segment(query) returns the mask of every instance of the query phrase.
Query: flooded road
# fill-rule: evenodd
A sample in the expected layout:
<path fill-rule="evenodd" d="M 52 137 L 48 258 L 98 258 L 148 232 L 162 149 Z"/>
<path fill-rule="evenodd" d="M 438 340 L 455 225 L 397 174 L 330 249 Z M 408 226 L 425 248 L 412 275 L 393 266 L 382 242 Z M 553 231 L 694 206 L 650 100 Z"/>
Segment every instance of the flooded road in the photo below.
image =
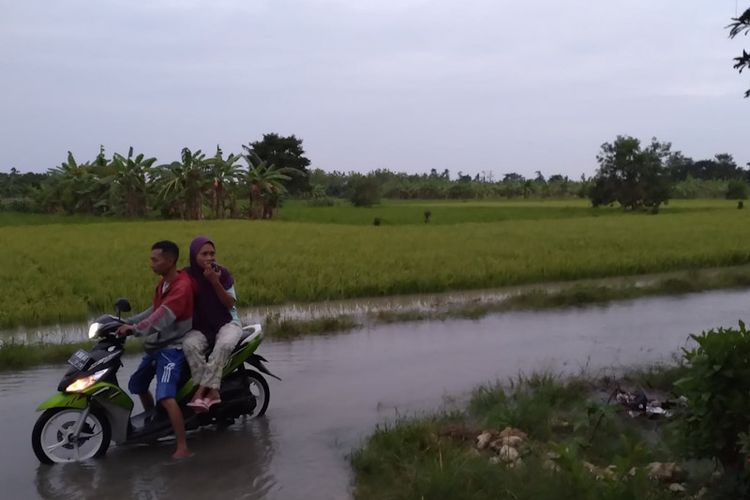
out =
<path fill-rule="evenodd" d="M 206 429 L 190 435 L 190 444 L 197 456 L 181 462 L 170 461 L 171 445 L 111 448 L 105 459 L 82 464 L 39 466 L 30 447 L 30 433 L 37 415 L 34 407 L 52 393 L 64 369 L 60 366 L 0 375 L 0 413 L 4 450 L 0 455 L 0 481 L 3 498 L 169 498 L 192 499 L 213 497 L 213 487 L 226 498 L 311 499 L 349 499 L 351 478 L 346 454 L 359 445 L 376 424 L 396 417 L 440 408 L 447 396 L 464 397 L 476 384 L 514 376 L 520 371 L 551 370 L 562 372 L 594 371 L 669 360 L 686 342 L 688 334 L 718 326 L 732 326 L 750 310 L 750 294 L 746 290 L 688 295 L 677 298 L 652 298 L 564 311 L 518 312 L 486 316 L 479 320 L 428 321 L 374 326 L 336 335 L 264 343 L 258 351 L 269 359 L 269 367 L 284 379 L 282 383 L 271 379 L 271 402 L 266 419 L 236 424 L 225 431 Z M 134 368 L 138 358 L 127 358 L 121 380 Z"/>

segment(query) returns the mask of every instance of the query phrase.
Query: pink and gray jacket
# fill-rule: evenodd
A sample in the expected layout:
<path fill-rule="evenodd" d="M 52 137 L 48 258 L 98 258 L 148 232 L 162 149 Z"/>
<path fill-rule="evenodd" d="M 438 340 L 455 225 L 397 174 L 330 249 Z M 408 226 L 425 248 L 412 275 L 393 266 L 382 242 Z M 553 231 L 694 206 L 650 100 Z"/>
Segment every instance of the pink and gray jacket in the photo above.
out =
<path fill-rule="evenodd" d="M 144 337 L 144 348 L 146 352 L 152 352 L 167 348 L 181 348 L 182 340 L 185 334 L 192 329 L 194 302 L 194 285 L 190 276 L 186 272 L 178 271 L 177 277 L 164 289 L 164 279 L 160 280 L 156 288 L 152 306 L 140 313 L 129 318 L 127 322 L 135 326 L 134 336 Z"/>

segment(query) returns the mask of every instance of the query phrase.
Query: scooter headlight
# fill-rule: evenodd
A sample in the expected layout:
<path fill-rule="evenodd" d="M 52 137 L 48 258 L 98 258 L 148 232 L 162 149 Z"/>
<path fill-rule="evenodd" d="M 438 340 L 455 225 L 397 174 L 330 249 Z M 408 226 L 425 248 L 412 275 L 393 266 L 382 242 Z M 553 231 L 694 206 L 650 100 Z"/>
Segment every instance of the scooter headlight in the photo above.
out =
<path fill-rule="evenodd" d="M 99 329 L 101 325 L 100 323 L 96 322 L 95 322 L 90 325 L 88 333 L 88 337 L 91 339 L 95 338 Z"/>
<path fill-rule="evenodd" d="M 104 376 L 108 369 L 104 369 L 98 371 L 91 375 L 77 379 L 66 388 L 64 392 L 81 392 L 87 389 L 93 385 Z"/>

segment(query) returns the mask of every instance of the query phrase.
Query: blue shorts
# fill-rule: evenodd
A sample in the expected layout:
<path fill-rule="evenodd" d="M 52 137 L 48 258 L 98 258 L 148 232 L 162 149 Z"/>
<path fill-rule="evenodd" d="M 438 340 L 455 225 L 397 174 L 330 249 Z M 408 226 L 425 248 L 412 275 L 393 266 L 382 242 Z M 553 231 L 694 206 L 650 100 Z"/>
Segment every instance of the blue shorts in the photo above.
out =
<path fill-rule="evenodd" d="M 146 353 L 142 359 L 139 366 L 130 379 L 128 387 L 130 392 L 134 394 L 143 394 L 148 392 L 151 380 L 156 375 L 156 387 L 155 398 L 157 402 L 163 399 L 176 397 L 179 383 L 185 362 L 185 357 L 181 349 L 163 349 L 154 353 Z"/>

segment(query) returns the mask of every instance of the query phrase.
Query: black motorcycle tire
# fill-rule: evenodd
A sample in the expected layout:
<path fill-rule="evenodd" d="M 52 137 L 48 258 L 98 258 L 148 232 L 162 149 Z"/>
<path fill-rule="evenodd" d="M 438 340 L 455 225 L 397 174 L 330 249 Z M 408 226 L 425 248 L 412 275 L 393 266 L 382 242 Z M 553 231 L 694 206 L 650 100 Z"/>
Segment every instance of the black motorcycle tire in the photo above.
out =
<path fill-rule="evenodd" d="M 263 376 L 258 372 L 250 369 L 247 373 L 248 377 L 250 378 L 259 385 L 265 393 L 265 397 L 262 405 L 254 416 L 255 418 L 262 416 L 266 413 L 269 404 L 270 398 L 270 390 L 267 382 Z"/>
<path fill-rule="evenodd" d="M 37 420 L 32 431 L 32 447 L 34 452 L 40 463 L 47 464 L 53 464 L 55 463 L 45 452 L 42 447 L 41 439 L 42 439 L 41 433 L 48 420 L 58 413 L 70 409 L 68 408 L 52 408 L 44 411 Z M 111 437 L 111 429 L 108 419 L 99 411 L 92 408 L 91 413 L 98 421 L 102 428 L 102 442 L 92 458 L 98 458 L 104 456 L 109 448 Z"/>

